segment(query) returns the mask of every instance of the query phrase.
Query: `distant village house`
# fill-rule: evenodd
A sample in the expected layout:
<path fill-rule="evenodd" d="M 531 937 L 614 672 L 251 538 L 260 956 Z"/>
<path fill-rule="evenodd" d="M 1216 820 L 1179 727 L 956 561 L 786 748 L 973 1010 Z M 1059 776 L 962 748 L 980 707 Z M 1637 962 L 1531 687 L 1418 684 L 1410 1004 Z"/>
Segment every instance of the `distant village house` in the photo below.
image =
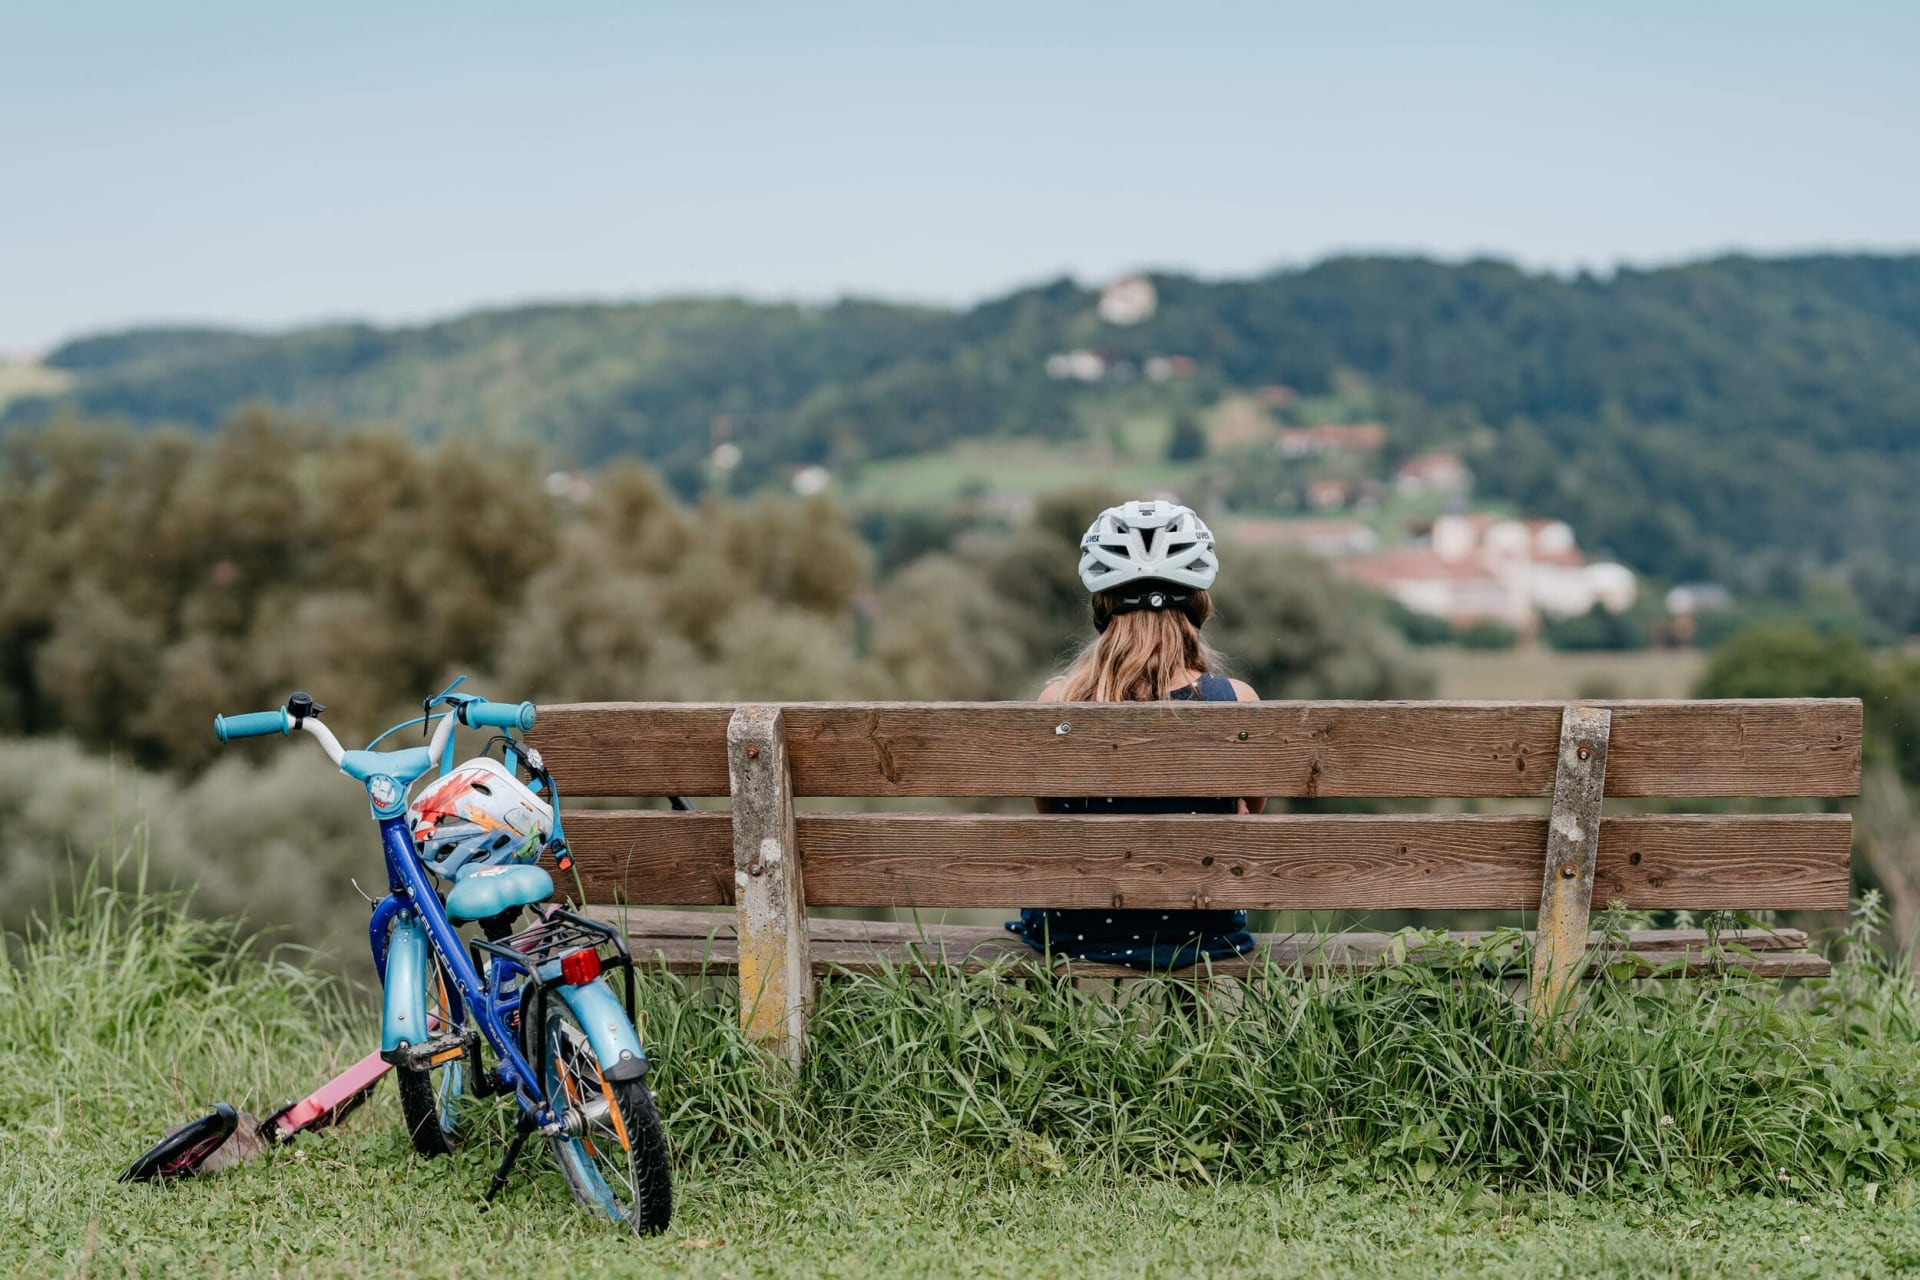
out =
<path fill-rule="evenodd" d="M 1108 323 L 1121 326 L 1135 325 L 1150 319 L 1157 309 L 1157 294 L 1151 281 L 1146 276 L 1132 275 L 1115 280 L 1102 290 L 1098 304 L 1098 314 Z"/>
<path fill-rule="evenodd" d="M 1277 435 L 1277 446 L 1285 456 L 1294 458 L 1326 455 L 1376 452 L 1385 446 L 1387 430 L 1379 424 L 1320 424 L 1315 426 L 1282 428 Z"/>
<path fill-rule="evenodd" d="M 1408 459 L 1397 468 L 1395 475 L 1395 488 L 1403 496 L 1411 498 L 1430 496 L 1446 497 L 1464 495 L 1472 489 L 1472 472 L 1458 455 L 1447 453 L 1426 453 Z"/>
<path fill-rule="evenodd" d="M 1611 613 L 1630 609 L 1637 595 L 1637 579 L 1627 567 L 1613 562 L 1590 562 L 1578 547 L 1571 526 L 1559 520 L 1522 520 L 1479 514 L 1440 516 L 1426 544 L 1396 548 L 1378 554 L 1349 556 L 1338 564 L 1344 575 L 1377 589 L 1411 609 L 1462 626 L 1488 620 L 1528 635 L 1536 630 L 1542 617 L 1568 617 L 1586 613 L 1597 605 Z"/>

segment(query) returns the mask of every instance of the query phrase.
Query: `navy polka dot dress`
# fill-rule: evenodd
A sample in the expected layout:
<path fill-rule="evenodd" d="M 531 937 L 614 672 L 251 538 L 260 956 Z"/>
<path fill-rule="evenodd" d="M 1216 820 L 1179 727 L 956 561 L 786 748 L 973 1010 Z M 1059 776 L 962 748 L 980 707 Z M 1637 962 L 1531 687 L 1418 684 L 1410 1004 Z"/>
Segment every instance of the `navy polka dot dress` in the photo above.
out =
<path fill-rule="evenodd" d="M 1192 966 L 1204 958 L 1219 960 L 1247 953 L 1255 946 L 1244 911 L 1027 908 L 1005 927 L 1037 950 L 1075 958 L 1142 969 L 1169 969 Z M 1053 800 L 1049 810 L 1061 813 L 1124 814 L 1236 813 L 1237 803 L 1233 798 L 1123 798 Z M 1237 696 L 1228 678 L 1207 674 L 1195 686 L 1175 691 L 1169 697 L 1180 700 L 1235 701 Z"/>

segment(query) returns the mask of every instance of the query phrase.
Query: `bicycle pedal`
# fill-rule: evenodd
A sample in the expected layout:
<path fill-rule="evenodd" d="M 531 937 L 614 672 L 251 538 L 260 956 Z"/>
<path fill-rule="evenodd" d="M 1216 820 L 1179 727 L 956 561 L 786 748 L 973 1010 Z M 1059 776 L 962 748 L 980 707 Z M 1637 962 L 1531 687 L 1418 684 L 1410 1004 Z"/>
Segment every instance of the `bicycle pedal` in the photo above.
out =
<path fill-rule="evenodd" d="M 418 1071 L 427 1071 L 461 1058 L 471 1056 L 477 1047 L 478 1034 L 454 1032 L 439 1036 L 417 1045 L 406 1045 L 381 1055 L 392 1065 Z"/>

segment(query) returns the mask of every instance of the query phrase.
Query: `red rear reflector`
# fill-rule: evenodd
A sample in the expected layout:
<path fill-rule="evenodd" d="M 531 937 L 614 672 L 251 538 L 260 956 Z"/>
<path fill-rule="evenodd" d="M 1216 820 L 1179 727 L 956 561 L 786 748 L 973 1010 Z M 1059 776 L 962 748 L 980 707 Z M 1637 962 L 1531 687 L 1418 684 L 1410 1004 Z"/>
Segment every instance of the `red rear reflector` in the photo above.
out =
<path fill-rule="evenodd" d="M 593 981 L 601 975 L 601 964 L 596 949 L 579 949 L 568 954 L 560 960 L 560 969 L 563 982 L 569 985 L 578 985 Z"/>

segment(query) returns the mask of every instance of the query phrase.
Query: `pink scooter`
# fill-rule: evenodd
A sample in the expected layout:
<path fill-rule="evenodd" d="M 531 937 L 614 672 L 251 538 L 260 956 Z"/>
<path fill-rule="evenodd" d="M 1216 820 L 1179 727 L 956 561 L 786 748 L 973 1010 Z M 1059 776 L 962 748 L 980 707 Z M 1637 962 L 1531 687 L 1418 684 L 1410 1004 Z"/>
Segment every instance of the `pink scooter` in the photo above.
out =
<path fill-rule="evenodd" d="M 252 1158 L 268 1147 L 285 1144 L 298 1134 L 326 1128 L 348 1115 L 369 1097 L 390 1066 L 376 1050 L 309 1095 L 260 1120 L 223 1102 L 207 1115 L 167 1131 L 165 1137 L 121 1174 L 121 1182 L 186 1177 L 216 1172 Z"/>

